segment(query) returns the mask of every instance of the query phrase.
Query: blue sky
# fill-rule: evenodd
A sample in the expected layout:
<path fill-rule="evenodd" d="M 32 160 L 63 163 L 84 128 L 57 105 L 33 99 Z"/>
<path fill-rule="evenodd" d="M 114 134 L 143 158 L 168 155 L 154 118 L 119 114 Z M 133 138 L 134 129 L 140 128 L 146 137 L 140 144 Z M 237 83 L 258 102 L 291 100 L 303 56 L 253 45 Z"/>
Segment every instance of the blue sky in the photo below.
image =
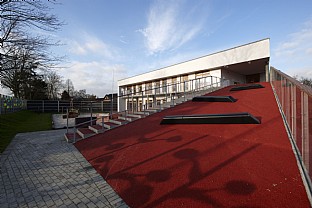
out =
<path fill-rule="evenodd" d="M 166 66 L 240 45 L 266 38 L 271 38 L 271 65 L 291 75 L 298 75 L 312 78 L 312 0 L 300 0 L 296 1 L 282 0 L 193 0 L 105 0 L 64 0 L 58 5 L 52 5 L 52 12 L 67 24 L 61 30 L 52 35 L 63 42 L 64 46 L 58 47 L 54 52 L 67 56 L 67 61 L 61 65 L 67 66 L 58 70 L 64 79 L 71 78 L 76 89 L 86 89 L 88 93 L 103 97 L 106 93 L 117 92 L 116 80 L 146 72 Z"/>

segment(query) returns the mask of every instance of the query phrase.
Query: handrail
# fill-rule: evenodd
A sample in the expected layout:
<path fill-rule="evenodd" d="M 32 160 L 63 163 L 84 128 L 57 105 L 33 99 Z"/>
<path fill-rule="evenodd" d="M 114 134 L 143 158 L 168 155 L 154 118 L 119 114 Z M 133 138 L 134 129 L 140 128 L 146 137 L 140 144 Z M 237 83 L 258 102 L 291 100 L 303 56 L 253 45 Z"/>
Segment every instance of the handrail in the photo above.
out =
<path fill-rule="evenodd" d="M 312 191 L 312 186 L 311 182 L 312 174 L 312 167 L 311 163 L 312 153 L 312 149 L 310 144 L 312 143 L 312 126 L 311 122 L 312 118 L 312 88 L 309 87 L 302 84 L 298 81 L 273 67 L 271 67 L 270 70 L 271 83 L 274 94 L 283 119 L 285 124 L 286 129 L 290 139 L 291 144 L 298 162 L 298 166 L 301 174 L 308 194 L 311 199 Z"/>
<path fill-rule="evenodd" d="M 186 100 L 186 96 L 190 94 L 194 94 L 196 92 L 201 91 L 208 88 L 219 87 L 222 85 L 222 81 L 229 81 L 218 77 L 210 76 L 205 76 L 207 77 L 203 77 L 177 83 L 171 83 L 167 85 L 163 86 L 155 87 L 150 89 L 146 89 L 139 92 L 131 92 L 127 94 L 121 95 L 119 97 L 127 98 L 129 100 L 133 100 L 134 96 L 140 97 L 144 98 L 151 96 L 161 95 L 165 96 L 165 100 L 164 100 L 158 104 L 157 103 L 156 99 L 154 99 L 152 103 L 148 102 L 149 103 L 145 104 L 142 102 L 141 111 L 145 111 L 151 107 L 159 106 L 159 110 L 163 107 L 160 105 L 165 105 L 168 101 L 168 94 L 169 96 L 169 102 L 170 102 L 174 105 L 176 99 L 179 99 L 180 97 L 184 97 L 184 101 Z M 176 86 L 175 91 L 169 91 L 168 93 L 168 88 L 171 86 Z M 159 93 L 161 88 L 166 89 L 165 92 Z M 143 93 L 147 91 L 155 92 L 153 93 Z M 206 82 L 207 78 L 210 78 L 209 82 Z M 133 111 L 134 111 L 133 107 L 133 103 L 131 109 Z M 200 81 L 200 80 L 206 80 L 201 82 Z M 188 89 L 186 89 L 186 86 L 188 86 Z M 138 109 L 138 106 L 134 107 Z M 160 90 L 157 92 L 155 90 Z M 194 87 L 194 83 L 195 81 L 195 85 Z"/>
<path fill-rule="evenodd" d="M 292 77 L 273 67 L 271 67 L 271 70 L 276 72 L 280 74 L 282 76 L 286 78 L 295 85 L 303 91 L 310 95 L 311 97 L 312 95 L 312 88 L 299 82 L 299 81 Z M 271 72 L 271 76 L 274 76 L 273 72 L 272 74 Z"/>
<path fill-rule="evenodd" d="M 170 83 L 163 86 L 155 87 L 149 88 L 151 89 L 146 89 L 136 92 L 129 92 L 125 94 L 120 95 L 117 97 L 125 97 L 134 95 L 138 94 L 139 95 L 143 92 L 149 91 L 153 91 L 158 89 L 162 89 L 164 88 L 168 89 L 168 87 L 173 86 L 181 86 L 183 84 L 190 83 L 199 80 L 210 78 L 215 78 L 220 80 L 221 79 L 220 77 L 210 76 L 206 76 L 204 77 L 196 78 L 194 79 L 181 82 L 174 83 Z M 178 92 L 177 90 L 173 92 L 166 92 L 169 93 L 173 93 Z M 151 93 L 147 95 L 152 95 L 154 93 Z M 156 93 L 156 94 L 160 94 L 160 93 Z M 162 94 L 166 94 L 164 93 L 162 93 Z M 146 95 L 148 94 L 144 94 Z"/>

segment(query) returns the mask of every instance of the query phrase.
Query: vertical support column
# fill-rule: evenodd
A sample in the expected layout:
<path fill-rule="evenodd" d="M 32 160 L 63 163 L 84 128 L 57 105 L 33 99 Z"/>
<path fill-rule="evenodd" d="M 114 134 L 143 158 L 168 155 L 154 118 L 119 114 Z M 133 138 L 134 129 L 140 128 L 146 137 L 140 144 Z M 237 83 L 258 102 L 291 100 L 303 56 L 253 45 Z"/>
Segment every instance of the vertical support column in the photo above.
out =
<path fill-rule="evenodd" d="M 133 92 L 131 98 L 131 104 L 132 102 L 131 106 L 132 114 L 134 111 L 134 104 L 133 100 L 134 102 L 133 96 Z"/>
<path fill-rule="evenodd" d="M 167 98 L 168 94 L 167 96 L 168 92 L 167 93 L 168 89 L 167 91 L 168 87 L 167 82 L 165 87 L 167 88 L 165 88 L 166 92 L 165 91 L 166 101 L 167 104 L 168 100 L 168 96 Z"/>
<path fill-rule="evenodd" d="M 270 82 L 270 75 L 269 66 L 267 63 L 265 66 L 266 80 L 266 82 Z"/>
<path fill-rule="evenodd" d="M 152 107 L 156 107 L 157 100 L 156 102 L 157 99 L 156 98 L 156 89 L 157 91 L 156 86 L 156 82 L 154 82 L 154 93 L 153 104 L 154 106 Z"/>
<path fill-rule="evenodd" d="M 127 95 L 126 106 L 126 110 L 129 110 L 129 107 L 130 103 L 129 105 L 130 101 L 129 98 L 129 94 Z"/>
<path fill-rule="evenodd" d="M 102 99 L 101 104 L 101 112 L 104 112 L 104 101 Z"/>
<path fill-rule="evenodd" d="M 308 105 L 308 95 L 304 92 L 303 91 L 301 92 L 302 96 L 302 118 L 302 145 L 303 161 L 306 167 L 308 172 L 310 172 L 310 169 L 309 164 L 310 166 L 309 159 L 309 124 Z"/>
<path fill-rule="evenodd" d="M 42 102 L 42 112 L 44 113 L 45 112 L 44 107 L 44 99 Z"/>
<path fill-rule="evenodd" d="M 186 101 L 186 96 L 185 91 L 186 85 L 185 87 L 186 82 L 184 80 L 183 89 L 184 97 L 184 101 Z"/>
<path fill-rule="evenodd" d="M 141 97 L 142 95 L 142 100 L 141 111 L 145 110 L 143 109 L 144 105 L 143 92 L 143 88 L 141 93 L 142 93 Z"/>

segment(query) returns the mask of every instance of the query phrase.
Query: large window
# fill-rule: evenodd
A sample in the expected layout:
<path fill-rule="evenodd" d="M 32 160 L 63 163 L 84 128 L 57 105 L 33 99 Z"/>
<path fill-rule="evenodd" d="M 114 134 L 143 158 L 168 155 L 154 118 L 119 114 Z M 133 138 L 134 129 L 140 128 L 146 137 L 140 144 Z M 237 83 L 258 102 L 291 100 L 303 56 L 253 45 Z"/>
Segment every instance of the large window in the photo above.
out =
<path fill-rule="evenodd" d="M 177 77 L 172 78 L 172 82 L 171 80 L 172 86 L 172 92 L 177 92 Z"/>
<path fill-rule="evenodd" d="M 147 83 L 145 84 L 146 88 L 146 94 L 152 94 L 152 82 Z"/>
<path fill-rule="evenodd" d="M 156 81 L 155 84 L 155 93 L 158 94 L 160 93 L 160 81 Z"/>
<path fill-rule="evenodd" d="M 182 90 L 185 91 L 183 90 L 188 91 L 189 86 L 188 79 L 188 75 L 184 75 L 186 76 L 182 76 Z"/>
<path fill-rule="evenodd" d="M 165 79 L 166 80 L 162 80 L 162 93 L 167 93 L 167 80 Z"/>

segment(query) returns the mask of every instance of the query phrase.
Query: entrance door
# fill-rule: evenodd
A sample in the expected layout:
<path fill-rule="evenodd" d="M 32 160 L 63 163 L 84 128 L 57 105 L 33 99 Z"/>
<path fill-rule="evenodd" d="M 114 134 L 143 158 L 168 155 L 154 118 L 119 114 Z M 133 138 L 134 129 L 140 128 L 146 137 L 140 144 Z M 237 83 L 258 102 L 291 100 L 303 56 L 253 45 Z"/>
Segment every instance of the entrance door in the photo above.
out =
<path fill-rule="evenodd" d="M 260 73 L 256 74 L 248 75 L 246 75 L 246 83 L 251 83 L 260 82 Z"/>

